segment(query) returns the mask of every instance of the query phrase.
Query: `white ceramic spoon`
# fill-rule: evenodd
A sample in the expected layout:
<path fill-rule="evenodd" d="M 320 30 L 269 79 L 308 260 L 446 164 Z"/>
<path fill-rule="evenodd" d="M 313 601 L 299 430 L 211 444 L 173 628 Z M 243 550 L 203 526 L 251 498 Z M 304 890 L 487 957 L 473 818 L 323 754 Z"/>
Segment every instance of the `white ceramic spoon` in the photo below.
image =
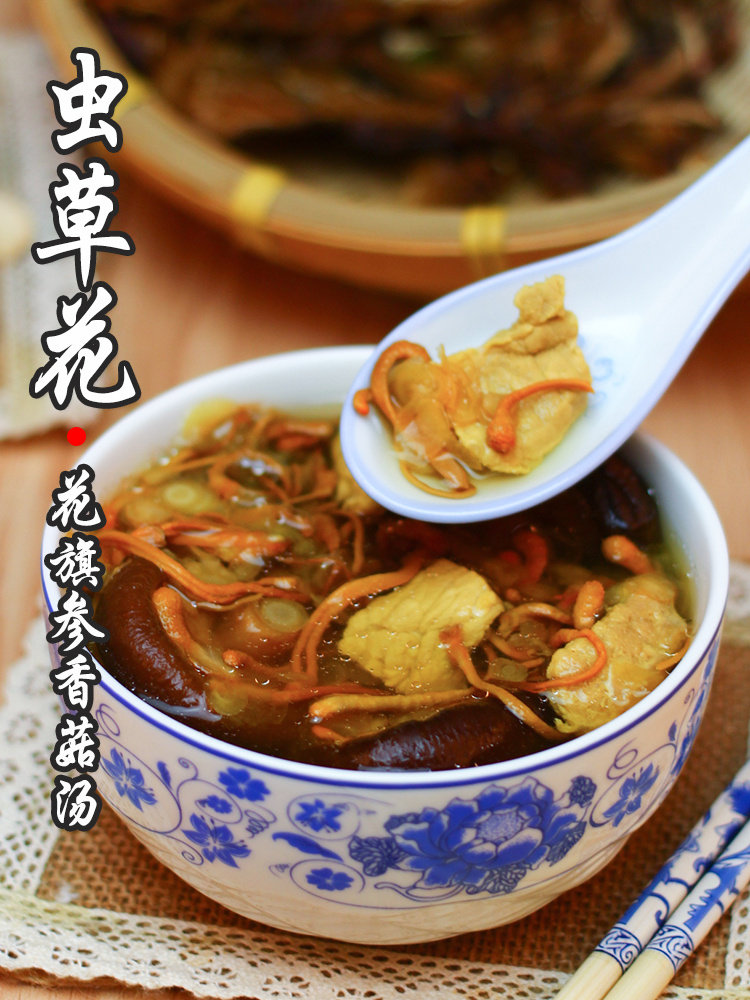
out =
<path fill-rule="evenodd" d="M 410 317 L 381 342 L 355 380 L 342 411 L 341 438 L 345 460 L 361 487 L 383 506 L 403 515 L 433 522 L 463 522 L 484 520 L 526 509 L 566 489 L 599 465 L 629 437 L 663 394 L 725 299 L 750 268 L 750 142 L 747 138 L 683 193 L 647 219 L 611 238 L 589 247 L 493 276 L 442 297 Z M 368 385 L 375 360 L 391 342 L 404 339 L 424 345 L 434 358 L 441 344 L 447 353 L 482 344 L 498 330 L 509 327 L 518 316 L 512 299 L 521 287 L 559 273 L 566 281 L 566 306 L 579 317 L 579 341 L 592 371 L 594 390 L 586 410 L 559 444 L 532 473 L 516 477 L 493 475 L 479 481 L 477 494 L 465 499 L 438 498 L 416 488 L 401 474 L 390 434 L 373 406 L 368 417 L 357 416 L 351 403 L 356 390 Z"/>

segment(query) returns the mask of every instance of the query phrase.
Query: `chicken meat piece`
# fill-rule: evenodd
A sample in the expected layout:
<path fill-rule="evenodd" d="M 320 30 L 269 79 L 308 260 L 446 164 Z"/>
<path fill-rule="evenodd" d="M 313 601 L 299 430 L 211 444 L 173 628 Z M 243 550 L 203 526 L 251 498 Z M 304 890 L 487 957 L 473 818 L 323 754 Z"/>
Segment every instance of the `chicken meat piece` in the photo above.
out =
<path fill-rule="evenodd" d="M 580 379 L 590 383 L 590 371 L 577 341 L 578 325 L 575 315 L 564 307 L 564 279 L 558 275 L 520 290 L 514 298 L 520 317 L 509 329 L 499 332 L 480 348 L 467 350 L 451 355 L 446 363 L 461 371 L 463 382 L 475 387 L 479 401 L 479 414 L 468 407 L 458 406 L 450 415 L 453 431 L 472 466 L 508 474 L 525 474 L 535 467 L 562 439 L 570 427 L 587 407 L 586 392 L 557 389 L 532 394 L 517 405 L 516 443 L 506 454 L 494 450 L 487 442 L 487 425 L 501 398 L 530 384 L 555 379 Z"/>
<path fill-rule="evenodd" d="M 587 391 L 549 387 L 517 402 L 514 413 L 515 442 L 507 451 L 498 451 L 488 441 L 488 428 L 502 398 L 533 383 L 573 379 L 590 386 L 590 371 L 577 341 L 578 327 L 576 316 L 564 307 L 564 278 L 555 275 L 542 282 L 522 288 L 514 298 L 520 316 L 513 326 L 496 334 L 481 347 L 467 349 L 442 358 L 439 363 L 411 357 L 393 366 L 388 378 L 389 389 L 399 408 L 399 426 L 394 435 L 407 460 L 424 469 L 438 470 L 438 460 L 450 455 L 474 471 L 520 475 L 529 472 L 560 442 L 572 424 L 587 407 Z"/>
<path fill-rule="evenodd" d="M 461 625 L 464 643 L 471 649 L 479 643 L 492 622 L 503 609 L 502 601 L 481 575 L 442 558 L 422 570 L 407 584 L 373 600 L 350 618 L 338 645 L 341 652 L 355 661 L 390 688 L 401 694 L 459 689 L 468 686 L 464 675 L 451 661 L 445 646 L 439 638 L 441 632 L 452 625 Z"/>
<path fill-rule="evenodd" d="M 589 681 L 571 686 L 549 689 L 546 694 L 559 716 L 558 728 L 565 733 L 578 733 L 592 730 L 618 716 L 659 684 L 664 678 L 664 661 L 684 647 L 688 637 L 688 626 L 675 607 L 675 586 L 659 572 L 634 576 L 608 589 L 606 596 L 606 613 L 593 627 L 593 632 L 600 638 L 607 650 L 607 661 L 602 671 Z M 547 678 L 560 678 L 579 672 L 594 664 L 597 652 L 586 638 L 576 638 L 554 653 L 547 670 Z"/>

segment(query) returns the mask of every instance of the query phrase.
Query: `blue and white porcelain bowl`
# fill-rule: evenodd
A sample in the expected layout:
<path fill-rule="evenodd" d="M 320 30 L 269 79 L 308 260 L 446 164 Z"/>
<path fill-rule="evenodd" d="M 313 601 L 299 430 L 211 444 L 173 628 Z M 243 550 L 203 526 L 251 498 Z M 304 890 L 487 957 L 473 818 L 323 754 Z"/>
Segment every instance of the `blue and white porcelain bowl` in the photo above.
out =
<path fill-rule="evenodd" d="M 630 459 L 656 492 L 667 527 L 681 551 L 693 582 L 696 630 L 689 652 L 659 687 L 616 720 L 573 741 L 518 760 L 470 769 L 430 773 L 354 772 L 295 763 L 237 748 L 199 733 L 147 706 L 103 670 L 92 711 L 99 725 L 101 764 L 95 778 L 102 797 L 161 862 L 203 893 L 240 914 L 286 930 L 369 944 L 404 943 L 435 939 L 517 920 L 592 876 L 613 858 L 630 834 L 654 812 L 672 787 L 696 736 L 712 681 L 728 584 L 728 553 L 719 520 L 701 485 L 669 451 L 651 440 L 635 437 L 628 446 Z M 201 400 L 219 397 L 298 408 L 340 403 L 370 348 L 346 347 L 291 353 L 247 362 L 184 384 L 139 407 L 106 432 L 81 458 L 94 469 L 96 497 L 105 498 L 127 474 L 147 465 L 180 430 L 187 413 Z M 44 588 L 49 610 L 56 609 L 61 594 L 44 569 Z M 42 545 L 45 555 L 57 546 L 58 532 L 47 527 Z"/>

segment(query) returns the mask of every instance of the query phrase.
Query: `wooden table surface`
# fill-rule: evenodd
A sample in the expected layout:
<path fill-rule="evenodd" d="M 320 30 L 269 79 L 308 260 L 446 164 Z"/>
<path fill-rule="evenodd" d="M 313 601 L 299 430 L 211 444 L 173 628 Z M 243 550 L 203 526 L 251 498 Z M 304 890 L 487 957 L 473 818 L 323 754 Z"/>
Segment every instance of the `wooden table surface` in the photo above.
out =
<path fill-rule="evenodd" d="M 119 226 L 133 237 L 137 250 L 132 258 L 109 257 L 100 273 L 116 290 L 120 302 L 112 313 L 113 330 L 119 341 L 120 357 L 131 361 L 146 399 L 188 377 L 251 357 L 299 347 L 376 342 L 413 309 L 415 304 L 392 296 L 342 286 L 336 282 L 294 273 L 228 245 L 222 238 L 160 200 L 135 177 L 121 169 Z M 748 509 L 750 502 L 750 286 L 747 281 L 729 300 L 644 426 L 682 457 L 708 489 L 722 517 L 733 558 L 750 559 Z M 0 581 L 0 607 L 4 610 L 0 635 L 0 689 L 4 671 L 20 653 L 22 637 L 35 612 L 38 599 L 38 543 L 50 496 L 61 471 L 76 462 L 78 450 L 67 444 L 64 428 L 31 439 L 0 445 L 0 545 L 5 568 Z M 71 988 L 49 990 L 0 976 L 0 1000 L 80 999 L 88 991 Z M 0 28 L 29 26 L 23 0 L 1 0 Z M 106 989 L 95 994 L 102 1000 L 125 1000 L 147 995 L 135 990 Z M 123 411 L 114 411 L 88 432 L 90 440 Z"/>

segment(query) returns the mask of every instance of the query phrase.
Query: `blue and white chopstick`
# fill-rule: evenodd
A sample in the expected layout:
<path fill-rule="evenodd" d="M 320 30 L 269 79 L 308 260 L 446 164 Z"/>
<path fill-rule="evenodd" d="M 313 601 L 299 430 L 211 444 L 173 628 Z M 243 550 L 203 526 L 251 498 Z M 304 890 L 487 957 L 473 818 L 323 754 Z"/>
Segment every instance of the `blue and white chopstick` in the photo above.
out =
<path fill-rule="evenodd" d="M 678 918 L 680 904 L 694 906 L 693 894 L 686 900 L 692 887 L 698 883 L 695 891 L 701 892 L 702 876 L 715 880 L 721 876 L 704 875 L 723 851 L 719 864 L 723 865 L 727 852 L 735 850 L 735 841 L 748 834 L 750 826 L 744 826 L 750 818 L 750 760 L 737 773 L 730 784 L 715 801 L 678 849 L 560 991 L 557 1000 L 599 1000 L 616 996 L 609 992 L 642 952 L 655 941 L 660 928 L 671 927 Z M 695 941 L 695 932 L 686 929 L 685 933 L 697 945 L 702 937 Z M 750 879 L 750 854 L 745 868 Z M 664 986 L 675 973 L 676 968 L 670 965 L 672 971 Z M 641 997 L 640 993 L 632 992 L 628 995 Z M 674 916 L 667 926 L 667 921 L 674 912 Z"/>
<path fill-rule="evenodd" d="M 635 996 L 641 1000 L 655 1000 L 687 959 L 705 938 L 709 931 L 750 882 L 750 821 L 749 819 L 718 859 L 704 875 L 627 971 L 607 995 L 607 1000 L 632 1000 Z"/>

